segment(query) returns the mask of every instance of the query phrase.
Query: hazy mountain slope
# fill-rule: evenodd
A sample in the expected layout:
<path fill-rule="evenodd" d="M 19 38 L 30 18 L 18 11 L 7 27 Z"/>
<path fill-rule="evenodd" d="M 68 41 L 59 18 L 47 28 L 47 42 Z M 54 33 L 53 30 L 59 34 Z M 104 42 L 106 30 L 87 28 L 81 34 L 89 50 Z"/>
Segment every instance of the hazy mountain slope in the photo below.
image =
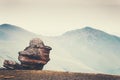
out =
<path fill-rule="evenodd" d="M 27 31 L 21 28 L 8 24 L 2 24 L 4 25 L 0 25 L 0 54 L 1 58 L 0 59 L 2 64 L 3 59 L 6 58 L 17 60 L 18 52 L 19 51 L 23 50 L 28 44 L 30 39 L 34 38 L 35 37 L 40 37 L 45 43 L 53 48 L 53 49 L 51 52 L 51 60 L 44 68 L 44 69 L 51 70 L 59 70 L 66 71 L 85 72 L 99 72 L 115 74 L 120 74 L 120 61 L 119 63 L 120 57 L 120 38 L 106 33 L 102 31 L 98 30 L 88 27 L 82 28 L 84 29 L 79 29 L 71 31 L 69 31 L 62 35 L 61 36 L 53 37 L 39 36 L 33 33 Z"/>
<path fill-rule="evenodd" d="M 61 56 L 61 59 L 66 59 L 70 61 L 71 60 L 72 62 L 72 60 L 77 63 L 80 61 L 82 63 L 86 66 L 94 70 L 99 72 L 112 73 L 120 73 L 120 67 L 119 69 L 120 64 L 119 60 L 120 56 L 120 38 L 112 35 L 110 35 L 102 31 L 97 30 L 89 27 L 86 27 L 86 28 L 75 30 L 67 32 L 61 36 L 55 38 L 55 41 L 50 45 L 54 45 L 54 48 L 56 52 L 56 58 Z M 72 65 L 75 67 L 79 68 L 79 69 L 75 70 L 77 69 L 70 70 L 73 71 L 81 71 L 80 68 L 77 66 Z M 64 61 L 61 60 L 62 63 L 66 62 Z M 69 58 L 67 57 L 70 56 Z M 66 65 L 65 67 L 67 67 Z M 73 58 L 70 58 L 71 57 Z M 52 64 L 52 61 L 51 62 Z"/>
<path fill-rule="evenodd" d="M 24 38 L 28 39 L 32 37 L 33 36 L 35 36 L 35 34 L 25 30 L 19 27 L 13 25 L 7 24 L 4 24 L 0 25 L 0 36 L 4 38 L 0 38 L 0 39 L 4 40 L 2 39 L 6 40 L 14 40 L 15 39 L 20 40 L 24 40 Z M 6 38 L 7 38 L 8 39 L 6 39 Z"/>

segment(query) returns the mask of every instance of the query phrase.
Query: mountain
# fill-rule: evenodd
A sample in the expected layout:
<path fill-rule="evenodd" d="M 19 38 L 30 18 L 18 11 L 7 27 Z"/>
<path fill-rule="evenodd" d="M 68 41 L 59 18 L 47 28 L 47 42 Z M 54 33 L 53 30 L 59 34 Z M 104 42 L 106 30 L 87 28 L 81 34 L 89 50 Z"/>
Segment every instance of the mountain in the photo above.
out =
<path fill-rule="evenodd" d="M 52 47 L 53 49 L 50 54 L 51 60 L 44 68 L 46 70 L 54 70 L 63 71 L 82 72 L 92 72 L 103 73 L 116 74 L 120 74 L 120 61 L 119 63 L 120 57 L 120 38 L 116 36 L 108 34 L 108 33 L 102 31 L 89 27 L 87 27 L 80 29 L 69 31 L 60 36 L 54 37 L 39 36 L 39 35 L 32 33 L 21 28 L 13 25 L 7 24 L 2 24 L 4 25 L 0 25 L 0 53 L 1 57 L 0 59 L 2 64 L 4 58 L 5 59 L 12 59 L 17 61 L 18 51 L 20 51 L 24 49 L 28 44 L 30 39 L 37 37 L 41 38 L 45 43 L 46 44 Z"/>
<path fill-rule="evenodd" d="M 75 58 L 76 60 L 81 62 L 85 64 L 88 67 L 96 71 L 108 73 L 117 73 L 113 71 L 117 70 L 115 71 L 117 71 L 118 74 L 120 69 L 119 68 L 120 64 L 119 60 L 120 56 L 119 52 L 120 54 L 119 48 L 120 50 L 120 38 L 109 34 L 99 30 L 94 29 L 89 27 L 86 27 L 82 29 L 79 29 L 67 32 L 61 36 L 56 41 L 59 43 L 61 50 L 58 50 L 58 52 L 59 52 L 63 51 L 63 54 L 61 56 L 65 54 L 68 54 Z M 56 46 L 55 48 L 57 49 Z M 64 48 L 61 48 L 62 47 Z"/>
<path fill-rule="evenodd" d="M 27 38 L 31 38 L 31 36 L 35 36 L 35 34 L 31 32 L 25 30 L 19 27 L 9 24 L 3 24 L 1 25 L 0 26 L 0 36 L 1 36 L 0 40 L 11 40 L 16 39 L 21 40 L 25 37 L 24 36 Z"/>

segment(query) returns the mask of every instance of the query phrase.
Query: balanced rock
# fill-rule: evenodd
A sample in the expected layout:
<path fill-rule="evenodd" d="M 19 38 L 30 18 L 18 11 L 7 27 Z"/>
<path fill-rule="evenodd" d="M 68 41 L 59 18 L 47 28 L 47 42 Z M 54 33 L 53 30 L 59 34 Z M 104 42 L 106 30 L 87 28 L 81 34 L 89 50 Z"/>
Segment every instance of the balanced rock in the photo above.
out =
<path fill-rule="evenodd" d="M 42 40 L 38 38 L 35 38 L 31 40 L 28 47 L 27 47 L 22 51 L 19 52 L 18 60 L 22 63 L 20 64 L 19 64 L 13 61 L 7 60 L 4 61 L 4 65 L 3 66 L 8 69 L 19 69 L 30 70 L 34 69 L 35 70 L 42 70 L 45 64 L 47 64 L 50 59 L 49 57 L 50 51 L 52 48 L 48 46 L 44 45 L 43 41 Z"/>

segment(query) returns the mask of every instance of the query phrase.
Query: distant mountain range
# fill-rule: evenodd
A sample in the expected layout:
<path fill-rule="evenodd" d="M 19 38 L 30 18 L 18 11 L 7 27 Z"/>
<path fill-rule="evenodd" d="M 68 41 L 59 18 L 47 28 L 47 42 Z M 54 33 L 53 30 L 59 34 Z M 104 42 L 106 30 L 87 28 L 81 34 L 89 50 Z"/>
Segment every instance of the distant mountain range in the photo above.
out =
<path fill-rule="evenodd" d="M 10 59 L 18 61 L 17 59 L 18 53 L 18 52 L 22 50 L 27 46 L 28 46 L 29 42 L 32 38 L 37 37 L 41 38 L 45 43 L 46 44 L 52 47 L 53 49 L 50 54 L 51 60 L 44 68 L 46 70 L 54 70 L 63 71 L 82 72 L 91 72 L 115 74 L 120 74 L 120 61 L 119 63 L 120 57 L 120 38 L 116 36 L 112 35 L 109 34 L 99 30 L 91 28 L 92 27 L 87 27 L 80 29 L 69 31 L 65 33 L 62 35 L 54 37 L 48 37 L 35 34 L 31 32 L 25 30 L 19 27 L 13 25 L 7 24 L 4 24 L 0 25 L 0 54 L 1 66 L 4 59 Z"/>

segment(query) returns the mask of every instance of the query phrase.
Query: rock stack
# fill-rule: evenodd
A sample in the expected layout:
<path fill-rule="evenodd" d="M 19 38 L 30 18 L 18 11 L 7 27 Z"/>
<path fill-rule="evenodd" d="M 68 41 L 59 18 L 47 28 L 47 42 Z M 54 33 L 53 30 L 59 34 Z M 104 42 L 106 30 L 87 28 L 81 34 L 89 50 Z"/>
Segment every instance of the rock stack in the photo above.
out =
<path fill-rule="evenodd" d="M 42 70 L 45 64 L 47 64 L 47 62 L 51 59 L 49 57 L 50 51 L 52 48 L 48 46 L 44 45 L 43 41 L 42 40 L 38 38 L 35 38 L 31 40 L 28 47 L 27 47 L 22 51 L 19 52 L 18 60 L 22 63 L 20 64 L 18 64 L 18 63 L 14 61 L 6 60 L 4 61 L 4 65 L 3 66 L 7 69 L 15 69 L 30 70 Z"/>

